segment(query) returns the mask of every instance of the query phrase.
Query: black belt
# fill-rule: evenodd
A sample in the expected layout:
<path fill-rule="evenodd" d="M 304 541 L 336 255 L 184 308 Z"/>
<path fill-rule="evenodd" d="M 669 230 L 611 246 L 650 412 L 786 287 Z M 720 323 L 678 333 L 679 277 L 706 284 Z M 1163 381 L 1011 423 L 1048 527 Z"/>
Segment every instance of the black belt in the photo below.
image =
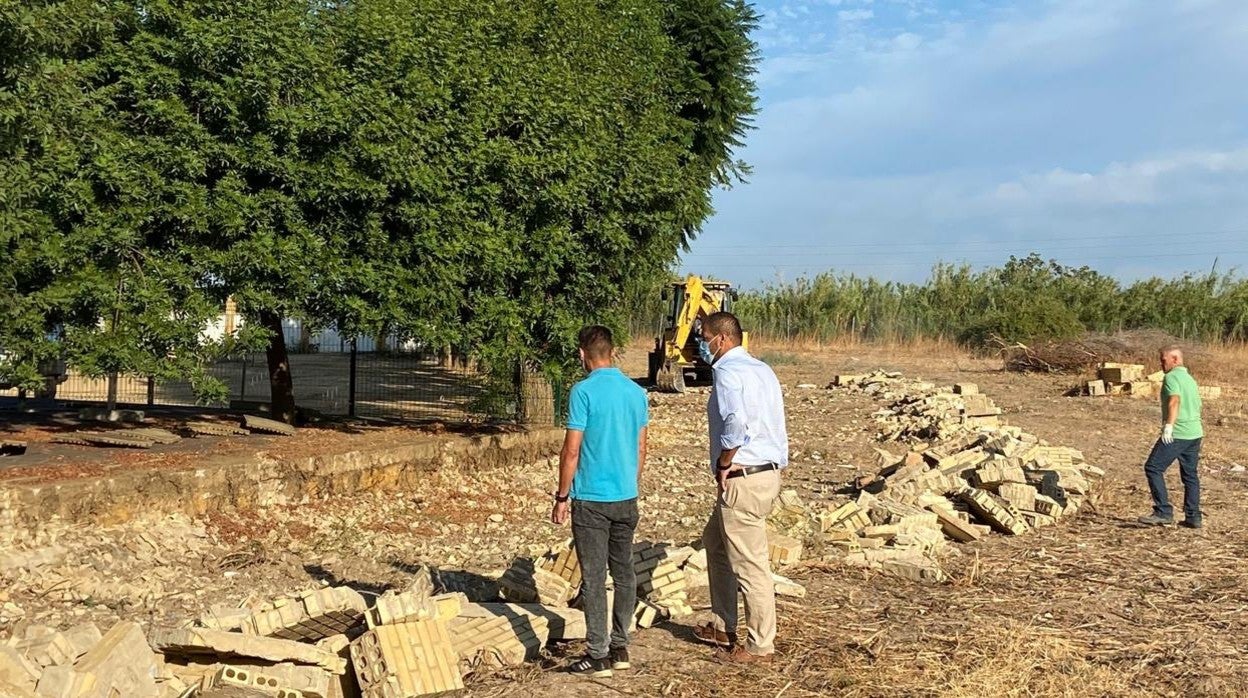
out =
<path fill-rule="evenodd" d="M 744 468 L 730 472 L 726 477 L 729 479 L 757 473 L 777 470 L 781 467 L 774 463 L 770 463 L 761 465 L 744 467 Z"/>

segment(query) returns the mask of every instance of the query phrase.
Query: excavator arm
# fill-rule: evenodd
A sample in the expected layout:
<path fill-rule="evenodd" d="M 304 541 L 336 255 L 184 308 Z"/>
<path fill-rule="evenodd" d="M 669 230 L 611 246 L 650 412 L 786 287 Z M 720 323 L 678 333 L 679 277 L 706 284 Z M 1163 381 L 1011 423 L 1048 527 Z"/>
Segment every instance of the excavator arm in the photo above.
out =
<path fill-rule="evenodd" d="M 719 302 L 707 291 L 700 277 L 691 275 L 684 281 L 684 298 L 674 322 L 675 335 L 672 342 L 666 346 L 667 359 L 678 361 L 682 359 L 682 350 L 686 345 L 699 319 L 706 317 L 720 310 Z"/>

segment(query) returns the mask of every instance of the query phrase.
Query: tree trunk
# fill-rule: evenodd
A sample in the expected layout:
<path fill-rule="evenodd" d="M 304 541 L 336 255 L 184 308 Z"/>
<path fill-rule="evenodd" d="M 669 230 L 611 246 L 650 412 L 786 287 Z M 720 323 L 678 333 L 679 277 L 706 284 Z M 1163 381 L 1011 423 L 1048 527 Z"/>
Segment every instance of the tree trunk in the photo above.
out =
<path fill-rule="evenodd" d="M 290 424 L 295 424 L 295 403 L 293 395 L 293 385 L 288 354 L 285 342 L 281 315 L 270 311 L 259 312 L 259 321 L 271 334 L 266 354 L 270 380 L 271 406 L 271 418 Z"/>
<path fill-rule="evenodd" d="M 118 373 L 114 372 L 107 375 L 107 381 L 106 408 L 111 413 L 117 409 L 118 391 L 118 386 L 119 378 Z"/>

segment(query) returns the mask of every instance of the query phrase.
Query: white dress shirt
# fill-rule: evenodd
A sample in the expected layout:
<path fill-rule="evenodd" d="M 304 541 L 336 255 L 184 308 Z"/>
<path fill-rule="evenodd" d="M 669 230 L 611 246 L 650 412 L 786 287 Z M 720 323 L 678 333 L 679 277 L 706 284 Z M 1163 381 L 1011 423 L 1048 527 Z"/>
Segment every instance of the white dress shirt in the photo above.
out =
<path fill-rule="evenodd" d="M 782 468 L 788 465 L 788 441 L 781 386 L 773 370 L 765 363 L 753 357 L 740 347 L 733 347 L 713 363 L 714 380 L 708 403 L 711 467 L 713 472 L 722 451 L 739 447 L 732 462 L 746 467 L 774 463 Z"/>

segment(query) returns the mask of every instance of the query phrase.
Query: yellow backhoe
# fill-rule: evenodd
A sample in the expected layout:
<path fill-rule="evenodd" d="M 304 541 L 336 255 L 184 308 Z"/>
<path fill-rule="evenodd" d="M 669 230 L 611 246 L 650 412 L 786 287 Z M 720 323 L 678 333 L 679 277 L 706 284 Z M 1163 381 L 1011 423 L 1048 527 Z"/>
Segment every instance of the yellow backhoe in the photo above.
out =
<path fill-rule="evenodd" d="M 729 283 L 707 280 L 695 275 L 690 275 L 682 281 L 675 281 L 663 290 L 662 297 L 667 304 L 667 310 L 649 358 L 649 380 L 661 392 L 684 392 L 686 385 L 686 372 L 692 372 L 698 382 L 710 382 L 712 367 L 700 359 L 697 342 L 702 320 L 715 312 L 731 310 L 736 294 Z M 743 335 L 743 346 L 748 347 L 748 335 Z"/>

